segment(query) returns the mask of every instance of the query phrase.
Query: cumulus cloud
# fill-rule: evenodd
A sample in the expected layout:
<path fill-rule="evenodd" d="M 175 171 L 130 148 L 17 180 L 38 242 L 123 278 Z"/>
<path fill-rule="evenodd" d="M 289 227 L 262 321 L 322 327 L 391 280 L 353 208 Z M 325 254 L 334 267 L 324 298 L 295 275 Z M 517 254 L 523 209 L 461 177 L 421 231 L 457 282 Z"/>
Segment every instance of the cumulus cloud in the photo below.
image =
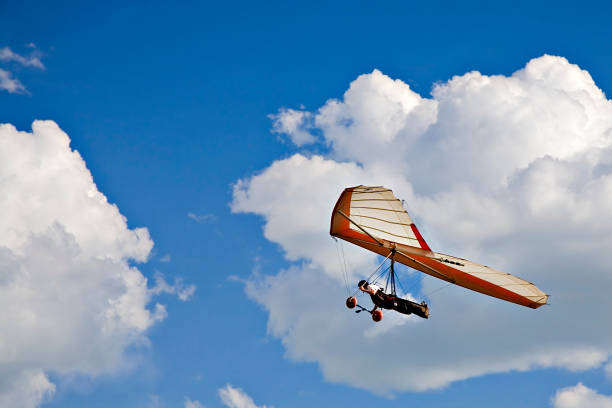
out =
<path fill-rule="evenodd" d="M 434 86 L 431 97 L 424 99 L 403 82 L 377 71 L 357 77 L 341 99 L 331 99 L 296 127 L 311 125 L 331 149 L 326 156 L 309 155 L 307 151 L 275 162 L 257 174 L 235 183 L 232 209 L 236 212 L 259 214 L 264 220 L 264 237 L 279 244 L 293 266 L 272 276 L 254 277 L 246 284 L 247 294 L 269 312 L 268 330 L 281 340 L 290 358 L 319 363 L 325 378 L 382 393 L 405 390 L 424 390 L 442 387 L 451 382 L 488 373 L 554 367 L 580 371 L 602 365 L 612 353 L 612 328 L 596 323 L 606 320 L 612 301 L 606 292 L 612 281 L 608 266 L 612 260 L 612 218 L 608 217 L 612 202 L 612 104 L 595 84 L 588 72 L 560 57 L 546 55 L 528 62 L 525 67 L 508 76 L 488 76 L 473 71 Z M 404 279 L 422 279 L 412 296 L 429 300 L 433 311 L 428 322 L 401 316 L 401 323 L 385 317 L 376 330 L 368 319 L 350 314 L 343 305 L 344 293 L 341 268 L 333 241 L 328 237 L 330 211 L 343 188 L 360 184 L 389 186 L 403 200 L 431 248 L 497 267 L 532 281 L 551 295 L 551 305 L 534 311 L 451 286 L 440 291 L 445 282 L 404 271 Z M 370 273 L 378 260 L 363 250 L 347 244 L 343 247 L 354 280 Z M 381 356 L 372 362 L 353 358 L 359 353 Z M 302 288 L 317 287 L 317 294 Z"/>
<path fill-rule="evenodd" d="M 594 408 L 612 408 L 612 396 L 602 395 L 578 382 L 577 386 L 569 387 L 558 390 L 552 400 L 552 404 L 554 408 L 581 408 L 585 407 Z"/>
<path fill-rule="evenodd" d="M 256 405 L 251 397 L 245 393 L 242 389 L 233 387 L 231 384 L 227 384 L 225 387 L 219 390 L 219 395 L 224 405 L 230 408 L 266 408 L 266 405 L 262 405 L 260 406 Z"/>
<path fill-rule="evenodd" d="M 69 137 L 53 121 L 34 121 L 31 132 L 19 131 L 9 123 L 0 126 L 0 262 L 0 347 L 0 401 L 20 400 L 21 404 L 0 403 L 4 406 L 34 407 L 54 394 L 54 387 L 45 374 L 79 373 L 90 375 L 112 372 L 126 366 L 125 350 L 130 346 L 147 345 L 146 330 L 167 314 L 162 304 L 151 304 L 156 293 L 168 291 L 181 295 L 186 288 L 158 282 L 158 286 L 149 289 L 147 280 L 133 264 L 148 260 L 153 244 L 146 228 L 128 228 L 126 217 L 99 191 L 80 154 L 71 149 Z"/>

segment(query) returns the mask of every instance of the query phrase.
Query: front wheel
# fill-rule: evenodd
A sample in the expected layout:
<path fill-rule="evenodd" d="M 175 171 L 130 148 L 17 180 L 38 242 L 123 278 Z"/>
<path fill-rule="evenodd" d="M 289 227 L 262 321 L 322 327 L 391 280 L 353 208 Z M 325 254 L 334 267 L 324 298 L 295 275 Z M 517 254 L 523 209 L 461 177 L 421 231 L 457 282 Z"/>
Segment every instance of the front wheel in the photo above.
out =
<path fill-rule="evenodd" d="M 372 319 L 374 322 L 378 322 L 382 320 L 383 316 L 383 314 L 382 310 L 378 309 L 372 312 Z"/>
<path fill-rule="evenodd" d="M 354 297 L 352 296 L 346 299 L 346 306 L 350 309 L 355 308 L 357 304 L 357 299 Z"/>

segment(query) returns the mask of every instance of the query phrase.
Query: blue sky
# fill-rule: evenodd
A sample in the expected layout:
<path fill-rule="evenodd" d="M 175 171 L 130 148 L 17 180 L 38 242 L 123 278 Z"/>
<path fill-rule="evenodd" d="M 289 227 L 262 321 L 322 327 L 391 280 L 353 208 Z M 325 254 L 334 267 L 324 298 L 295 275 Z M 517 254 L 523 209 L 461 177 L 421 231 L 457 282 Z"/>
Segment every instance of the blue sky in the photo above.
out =
<path fill-rule="evenodd" d="M 45 69 L 13 61 L 0 61 L 0 67 L 22 83 L 23 92 L 0 91 L 1 121 L 29 133 L 34 120 L 53 120 L 70 138 L 70 146 L 81 154 L 99 190 L 126 217 L 129 229 L 146 227 L 154 244 L 148 262 L 129 261 L 154 285 L 155 274 L 161 273 L 173 288 L 154 296 L 147 307 L 164 304 L 168 315 L 141 332 L 150 343 L 135 342 L 125 347 L 121 363 L 96 376 L 86 369 L 62 369 L 60 364 L 39 363 L 56 393 L 41 407 L 185 407 L 188 400 L 206 407 L 230 406 L 218 392 L 229 384 L 246 392 L 258 406 L 292 407 L 335 406 L 509 407 L 549 407 L 556 391 L 581 383 L 602 395 L 612 395 L 612 383 L 602 363 L 576 372 L 563 367 L 491 370 L 421 392 L 397 389 L 382 396 L 348 380 L 331 381 L 316 357 L 294 358 L 300 352 L 282 335 L 268 330 L 270 305 L 247 291 L 267 276 L 278 277 L 279 270 L 308 264 L 308 256 L 293 262 L 284 255 L 292 250 L 261 231 L 274 216 L 257 203 L 247 203 L 238 209 L 233 186 L 240 180 L 250 183 L 276 162 L 300 153 L 345 162 L 352 159 L 323 142 L 303 147 L 291 143 L 291 135 L 272 134 L 273 116 L 283 108 L 315 113 L 331 98 L 340 99 L 355 79 L 376 69 L 392 79 L 401 80 L 423 98 L 432 98 L 431 89 L 467 72 L 508 76 L 544 54 L 560 56 L 587 71 L 606 96 L 612 92 L 612 55 L 609 49 L 609 6 L 603 2 L 572 3 L 392 2 L 231 3 L 185 2 L 179 5 L 159 2 L 58 3 L 22 1 L 0 5 L 0 45 L 21 56 L 38 56 Z M 415 214 L 422 232 L 430 231 L 428 241 L 464 250 L 458 241 L 444 239 L 425 215 Z M 521 319 L 546 319 L 546 309 L 521 314 Z M 185 302 L 176 293 L 194 284 L 196 292 Z M 499 236 L 486 242 L 487 248 L 495 248 Z M 410 360 L 414 348 L 396 358 Z M 373 371 L 363 370 L 361 377 L 377 376 Z M 571 321 L 558 320 L 557 326 L 572 325 Z M 327 130 L 309 129 L 319 137 Z M 311 292 L 312 305 L 322 302 Z M 319 221 L 327 229 L 328 216 Z M 342 310 L 346 319 L 358 319 Z M 337 185 L 338 194 L 347 185 Z"/>

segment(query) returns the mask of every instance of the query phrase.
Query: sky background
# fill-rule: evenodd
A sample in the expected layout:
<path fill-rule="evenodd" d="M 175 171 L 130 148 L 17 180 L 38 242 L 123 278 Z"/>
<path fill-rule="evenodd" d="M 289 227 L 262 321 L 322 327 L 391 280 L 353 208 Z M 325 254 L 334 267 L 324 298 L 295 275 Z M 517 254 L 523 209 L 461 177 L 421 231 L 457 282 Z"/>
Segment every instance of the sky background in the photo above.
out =
<path fill-rule="evenodd" d="M 558 60 L 550 62 L 570 71 L 558 83 L 581 90 L 612 93 L 611 10 L 605 2 L 418 2 L 207 3 L 115 2 L 19 2 L 0 3 L 0 49 L 0 68 L 13 82 L 0 82 L 0 121 L 44 140 L 60 140 L 63 130 L 93 177 L 96 188 L 127 220 L 127 226 L 105 201 L 88 202 L 83 192 L 94 188 L 68 148 L 51 141 L 20 144 L 15 130 L 3 128 L 2 177 L 6 196 L 37 197 L 41 205 L 5 202 L 0 245 L 13 255 L 1 259 L 6 277 L 13 267 L 34 279 L 28 296 L 2 281 L 17 310 L 31 310 L 36 323 L 25 330 L 20 317 L 3 319 L 0 335 L 12 352 L 1 363 L 0 400 L 24 407 L 309 407 L 313 406 L 528 407 L 572 407 L 572 400 L 612 406 L 612 327 L 604 305 L 574 303 L 559 287 L 547 309 L 517 311 L 514 305 L 495 306 L 474 293 L 450 289 L 449 300 L 439 299 L 432 320 L 442 315 L 470 320 L 470 313 L 456 314 L 453 306 L 485 308 L 491 318 L 499 308 L 504 326 L 560 328 L 541 342 L 558 352 L 531 362 L 532 344 L 508 353 L 508 360 L 526 358 L 524 366 L 493 362 L 482 335 L 472 346 L 419 350 L 409 338 L 435 336 L 469 339 L 469 330 L 480 333 L 503 324 L 493 318 L 488 326 L 468 328 L 456 322 L 439 331 L 402 322 L 368 338 L 362 335 L 375 323 L 344 310 L 343 282 L 334 279 L 337 256 L 320 259 L 333 244 L 326 234 L 331 207 L 321 198 L 322 212 L 298 222 L 319 226 L 305 239 L 283 216 L 293 204 L 290 186 L 302 176 L 335 199 L 351 180 L 396 186 L 408 203 L 429 246 L 461 256 L 481 255 L 475 259 L 524 269 L 528 263 L 504 258 L 528 253 L 505 242 L 518 239 L 541 249 L 557 219 L 533 216 L 530 236 L 520 236 L 520 227 L 448 232 L 434 222 L 438 213 L 461 211 L 442 196 L 462 186 L 499 210 L 518 214 L 531 196 L 512 190 L 479 184 L 490 169 L 479 161 L 477 148 L 460 152 L 483 168 L 441 166 L 441 174 L 465 174 L 465 178 L 429 191 L 419 184 L 428 177 L 400 163 L 413 160 L 432 163 L 428 143 L 380 151 L 370 163 L 365 157 L 373 150 L 353 151 L 342 144 L 342 132 L 314 118 L 331 98 L 350 105 L 344 115 L 357 122 L 382 105 L 368 106 L 371 87 L 393 97 L 443 101 L 432 89 L 442 86 L 456 101 L 462 94 L 447 81 L 473 71 L 506 78 L 545 54 L 562 57 L 589 73 L 594 85 Z M 567 112 L 541 121 L 536 113 L 520 119 L 544 130 L 538 137 L 554 141 L 533 147 L 533 161 L 516 164 L 514 170 L 537 164 L 542 156 L 567 166 L 558 177 L 571 178 L 590 162 L 579 155 L 608 141 L 611 109 L 605 96 L 592 95 L 596 129 L 585 126 L 557 139 L 554 124 L 575 114 L 572 108 L 555 109 L 556 96 L 530 106 L 549 87 L 532 94 L 529 79 L 524 87 L 527 110 L 554 105 L 549 112 Z M 607 259 L 592 261 L 612 238 L 612 227 L 604 221 L 612 191 L 602 188 L 587 212 L 581 254 L 592 271 L 585 293 L 610 283 Z M 377 359 L 389 341 L 396 382 L 379 375 L 386 363 L 350 365 L 350 356 Z M 115 308 L 117 327 L 97 326 L 102 307 L 127 292 L 130 306 Z M 547 290 L 554 285 L 547 262 L 538 258 L 532 272 L 517 273 Z M 446 356 L 449 366 L 482 357 L 482 365 L 437 383 Z M 438 131 L 444 136 L 466 118 L 465 136 L 474 128 L 468 111 L 456 110 Z M 281 124 L 288 112 L 303 112 L 298 127 L 316 142 L 300 144 L 297 131 Z M 63 267 L 63 244 L 47 246 L 43 238 L 64 242 L 73 238 L 82 251 Z M 415 381 L 430 355 L 435 370 L 425 373 L 438 385 L 415 390 Z M 334 177 L 308 178 L 321 167 L 308 168 L 315 155 L 330 163 Z M 354 257 L 355 277 L 376 261 L 344 246 Z M 516 125 L 485 114 L 481 123 L 484 130 Z M 277 168 L 300 153 L 309 164 L 299 170 Z M 354 139 L 384 132 L 373 117 L 370 127 L 350 135 Z M 486 108 L 493 97 L 507 98 L 498 88 L 469 106 Z M 62 174 L 34 163 L 45 160 L 67 166 Z M 568 152 L 553 146 L 569 146 L 578 137 L 584 144 Z M 51 314 L 84 312 L 67 322 Z M 561 278 L 577 272 L 582 265 L 569 263 Z M 301 280 L 308 268 L 322 272 L 311 280 Z M 58 127 L 48 124 L 33 130 L 34 120 L 52 120 Z M 364 86 L 344 95 L 361 74 Z M 605 169 L 603 149 L 592 168 Z M 498 137 L 510 138 L 533 127 L 520 128 Z M 507 196 L 518 196 L 516 206 L 506 210 Z M 330 321 L 342 328 L 327 336 Z M 509 143 L 532 149 L 527 139 Z M 309 350 L 309 341 L 329 354 Z M 111 285 L 105 274 L 122 277 Z M 36 184 L 27 171 L 44 181 Z M 512 331 L 502 334 L 512 344 Z M 352 375 L 342 376 L 343 363 Z M 64 286 L 80 293 L 64 293 Z"/>

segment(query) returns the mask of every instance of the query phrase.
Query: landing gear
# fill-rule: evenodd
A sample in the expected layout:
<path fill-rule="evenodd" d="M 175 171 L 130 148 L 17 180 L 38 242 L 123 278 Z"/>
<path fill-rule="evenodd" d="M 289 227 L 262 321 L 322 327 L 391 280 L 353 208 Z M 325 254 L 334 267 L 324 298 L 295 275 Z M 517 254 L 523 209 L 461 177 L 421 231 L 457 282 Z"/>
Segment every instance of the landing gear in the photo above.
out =
<path fill-rule="evenodd" d="M 368 281 L 360 281 L 359 288 L 363 291 L 369 293 L 374 305 L 373 309 L 369 310 L 358 304 L 356 297 L 352 296 L 348 297 L 345 302 L 346 306 L 350 309 L 358 308 L 354 313 L 360 313 L 363 311 L 370 313 L 374 322 L 380 322 L 383 317 L 383 309 L 393 310 L 404 315 L 415 315 L 427 319 L 429 316 L 429 308 L 426 302 L 417 303 L 397 296 L 396 291 L 396 277 L 394 269 L 394 260 L 391 256 L 391 262 L 384 291 L 380 288 L 374 292 L 368 288 L 361 287 Z M 386 293 L 388 288 L 390 288 L 390 292 Z"/>
<path fill-rule="evenodd" d="M 382 320 L 383 314 L 382 310 L 378 309 L 373 310 L 369 310 L 360 305 L 356 304 L 354 305 L 359 309 L 354 312 L 356 313 L 360 313 L 364 311 L 371 314 L 372 316 L 373 321 L 378 322 Z M 348 301 L 350 298 L 347 301 L 347 306 L 349 306 L 349 302 Z"/>
<path fill-rule="evenodd" d="M 350 309 L 356 308 L 354 307 L 357 306 L 357 299 L 353 296 L 352 296 L 346 299 L 346 306 Z"/>

